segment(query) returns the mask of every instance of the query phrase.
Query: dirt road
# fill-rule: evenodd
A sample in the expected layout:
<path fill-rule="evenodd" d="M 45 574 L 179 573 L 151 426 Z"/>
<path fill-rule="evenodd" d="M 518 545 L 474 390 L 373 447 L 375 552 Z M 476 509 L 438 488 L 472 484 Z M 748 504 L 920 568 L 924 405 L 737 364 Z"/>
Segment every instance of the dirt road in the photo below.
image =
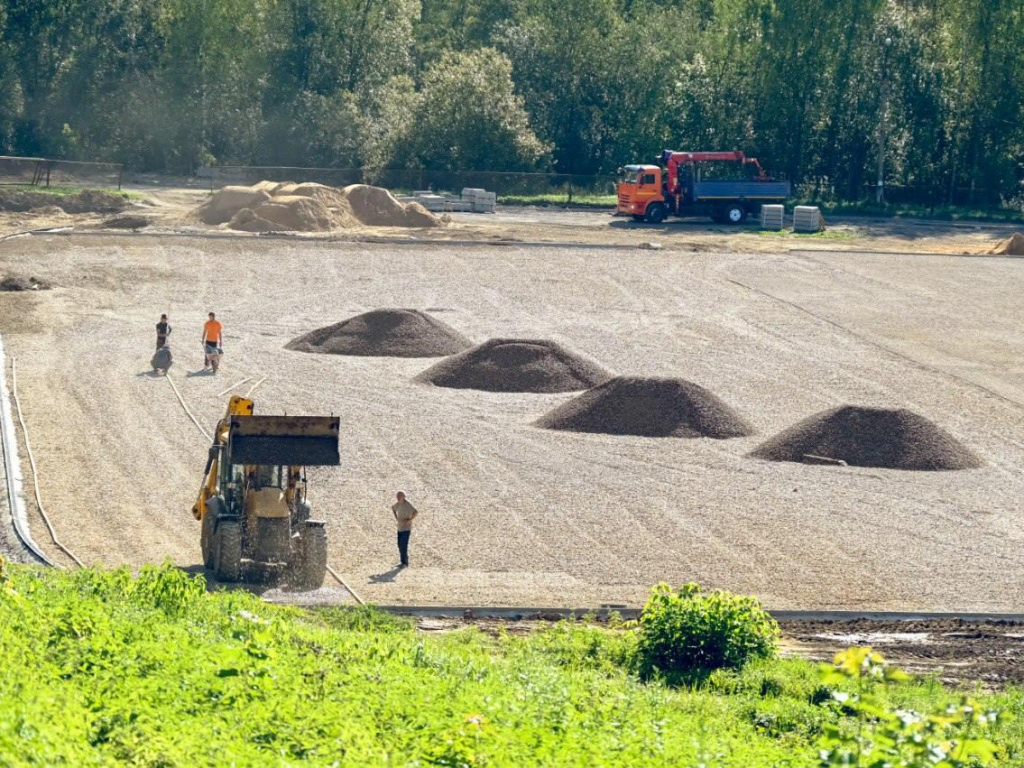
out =
<path fill-rule="evenodd" d="M 396 246 L 291 241 L 49 236 L 0 242 L 0 270 L 30 272 L 57 285 L 56 290 L 2 296 L 0 330 L 19 363 L 23 405 L 43 479 L 42 495 L 61 537 L 86 561 L 139 564 L 169 557 L 186 566 L 199 562 L 198 527 L 189 513 L 206 455 L 205 441 L 184 414 L 167 382 L 148 373 L 154 324 L 162 311 L 171 315 L 176 364 L 170 373 L 201 422 L 212 426 L 225 406 L 224 388 L 243 377 L 268 377 L 255 394 L 258 412 L 335 413 L 343 419 L 342 468 L 311 472 L 317 509 L 328 521 L 332 563 L 366 599 L 384 603 L 508 605 L 639 604 L 654 581 L 690 581 L 760 595 L 771 608 L 1019 610 L 1024 603 L 1024 534 L 1019 511 L 1024 489 L 1024 315 L 1024 264 L 1020 260 L 826 253 L 757 255 L 559 248 Z M 760 435 L 729 441 L 654 439 L 548 432 L 531 422 L 572 395 L 523 395 L 440 389 L 411 382 L 432 361 L 311 355 L 283 350 L 285 342 L 307 331 L 380 306 L 427 309 L 476 340 L 515 336 L 553 339 L 623 374 L 683 376 L 712 390 L 753 422 Z M 765 463 L 744 457 L 761 440 L 814 412 L 845 403 L 911 408 L 949 430 L 985 460 L 983 470 L 929 473 Z M 412 538 L 412 569 L 398 573 L 389 500 L 401 487 L 423 513 Z M 226 359 L 218 377 L 201 375 L 200 324 L 210 309 L 225 321 Z"/>

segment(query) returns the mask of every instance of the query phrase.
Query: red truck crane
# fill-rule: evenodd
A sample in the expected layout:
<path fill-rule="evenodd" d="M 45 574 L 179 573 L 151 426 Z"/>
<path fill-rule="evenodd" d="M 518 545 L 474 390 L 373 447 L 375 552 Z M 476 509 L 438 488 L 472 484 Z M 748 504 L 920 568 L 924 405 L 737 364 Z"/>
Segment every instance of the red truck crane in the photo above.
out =
<path fill-rule="evenodd" d="M 669 215 L 709 215 L 716 221 L 740 224 L 763 204 L 783 202 L 790 194 L 790 182 L 772 179 L 765 172 L 756 158 L 747 158 L 742 151 L 686 152 L 664 150 L 657 165 L 629 165 L 620 170 L 620 179 L 617 185 L 617 212 L 632 215 L 635 220 L 659 223 Z M 704 179 L 701 162 L 731 162 L 757 167 L 757 177 L 748 180 Z"/>

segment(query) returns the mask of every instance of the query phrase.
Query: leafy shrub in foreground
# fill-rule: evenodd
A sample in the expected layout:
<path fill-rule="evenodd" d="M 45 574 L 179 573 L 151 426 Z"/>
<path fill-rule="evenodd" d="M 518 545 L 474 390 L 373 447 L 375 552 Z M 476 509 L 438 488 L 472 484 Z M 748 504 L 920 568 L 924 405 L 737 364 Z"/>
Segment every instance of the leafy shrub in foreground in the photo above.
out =
<path fill-rule="evenodd" d="M 641 614 L 638 653 L 639 669 L 642 677 L 647 678 L 659 673 L 669 678 L 723 668 L 739 668 L 752 659 L 772 657 L 775 653 L 779 631 L 778 625 L 761 607 L 758 599 L 717 591 L 704 595 L 697 584 L 690 583 L 675 591 L 663 583 L 655 587 Z"/>
<path fill-rule="evenodd" d="M 820 679 L 828 686 L 840 685 L 852 679 L 861 684 L 859 692 L 833 691 L 832 696 L 844 710 L 847 720 L 826 726 L 819 740 L 820 766 L 884 766 L 888 768 L 964 768 L 997 764 L 1003 750 L 995 743 L 982 735 L 1000 722 L 1013 720 L 1010 713 L 987 709 L 976 700 L 963 696 L 959 704 L 948 704 L 939 711 L 928 713 L 890 706 L 877 695 L 876 684 L 880 682 L 902 682 L 911 679 L 904 672 L 887 665 L 882 656 L 868 647 L 853 647 L 836 655 L 833 666 L 821 665 Z"/>

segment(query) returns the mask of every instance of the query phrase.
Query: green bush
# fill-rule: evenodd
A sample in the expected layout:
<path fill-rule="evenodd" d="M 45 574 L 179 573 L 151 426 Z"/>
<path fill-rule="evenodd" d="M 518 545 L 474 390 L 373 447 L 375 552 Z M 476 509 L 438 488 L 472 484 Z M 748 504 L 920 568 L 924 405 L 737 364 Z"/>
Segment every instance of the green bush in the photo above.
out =
<path fill-rule="evenodd" d="M 699 586 L 693 583 L 685 585 L 676 592 L 664 583 L 655 587 L 641 614 L 638 653 L 639 671 L 645 679 L 659 674 L 669 680 L 708 672 L 722 668 L 741 668 L 747 661 L 774 656 L 780 629 L 755 598 L 722 592 L 702 593 Z"/>

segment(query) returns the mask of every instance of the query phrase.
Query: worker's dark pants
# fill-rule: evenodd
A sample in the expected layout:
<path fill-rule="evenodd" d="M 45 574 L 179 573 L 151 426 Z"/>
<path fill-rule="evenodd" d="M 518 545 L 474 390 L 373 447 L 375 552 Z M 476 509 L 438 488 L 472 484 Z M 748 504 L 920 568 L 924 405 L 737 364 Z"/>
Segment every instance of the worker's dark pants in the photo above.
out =
<path fill-rule="evenodd" d="M 397 534 L 397 541 L 400 557 L 400 563 L 404 565 L 408 565 L 408 546 L 411 534 L 411 531 L 399 531 Z"/>
<path fill-rule="evenodd" d="M 166 336 L 158 336 L 156 342 L 156 349 L 158 350 L 163 347 L 166 343 Z"/>

